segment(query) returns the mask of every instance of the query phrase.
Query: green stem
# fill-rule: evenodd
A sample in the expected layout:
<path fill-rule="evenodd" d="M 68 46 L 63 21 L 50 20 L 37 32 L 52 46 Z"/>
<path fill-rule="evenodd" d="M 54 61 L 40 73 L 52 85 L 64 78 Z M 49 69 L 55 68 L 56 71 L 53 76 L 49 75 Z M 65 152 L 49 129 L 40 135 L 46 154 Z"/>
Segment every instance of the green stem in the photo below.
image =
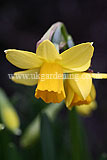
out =
<path fill-rule="evenodd" d="M 92 158 L 90 154 L 88 149 L 88 145 L 86 141 L 86 135 L 84 129 L 80 120 L 76 112 L 75 108 L 72 108 L 74 109 L 70 112 L 69 116 L 71 117 L 69 117 L 70 121 L 70 128 L 71 142 L 72 158 L 72 160 L 92 160 Z"/>

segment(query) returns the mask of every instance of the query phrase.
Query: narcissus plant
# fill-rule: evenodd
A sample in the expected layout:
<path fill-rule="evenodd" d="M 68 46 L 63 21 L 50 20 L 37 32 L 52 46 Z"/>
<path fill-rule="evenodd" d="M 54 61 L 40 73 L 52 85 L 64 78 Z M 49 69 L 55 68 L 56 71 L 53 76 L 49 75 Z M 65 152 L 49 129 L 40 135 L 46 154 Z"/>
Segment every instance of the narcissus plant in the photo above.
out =
<path fill-rule="evenodd" d="M 5 50 L 7 60 L 14 65 L 22 69 L 26 69 L 24 71 L 16 72 L 12 78 L 14 82 L 26 85 L 32 86 L 37 84 L 37 87 L 35 93 L 35 97 L 37 98 L 41 98 L 47 103 L 59 103 L 66 98 L 63 81 L 63 73 L 71 73 L 75 74 L 77 72 L 83 72 L 87 70 L 90 67 L 91 59 L 93 55 L 94 48 L 90 42 L 80 44 L 73 47 L 64 51 L 63 53 L 59 54 L 57 50 L 52 42 L 48 40 L 44 40 L 44 41 L 40 43 L 38 47 L 37 46 L 36 54 L 31 52 L 24 51 L 12 49 Z M 79 92 L 82 97 L 86 99 L 91 89 L 91 75 L 89 80 L 90 84 L 89 86 L 86 81 L 85 88 L 85 93 L 81 94 L 81 92 Z M 32 74 L 36 76 L 37 72 L 40 75 L 39 78 L 32 78 Z M 57 72 L 57 78 L 54 78 L 54 76 Z M 78 85 L 83 86 L 84 81 L 82 84 L 82 82 Z M 73 90 L 75 87 L 75 78 L 74 80 L 74 84 Z M 49 76 L 47 79 L 47 75 L 51 75 L 50 79 Z M 28 75 L 27 78 L 22 75 Z M 45 77 L 43 80 L 44 75 Z M 60 74 L 60 79 L 59 77 Z"/>

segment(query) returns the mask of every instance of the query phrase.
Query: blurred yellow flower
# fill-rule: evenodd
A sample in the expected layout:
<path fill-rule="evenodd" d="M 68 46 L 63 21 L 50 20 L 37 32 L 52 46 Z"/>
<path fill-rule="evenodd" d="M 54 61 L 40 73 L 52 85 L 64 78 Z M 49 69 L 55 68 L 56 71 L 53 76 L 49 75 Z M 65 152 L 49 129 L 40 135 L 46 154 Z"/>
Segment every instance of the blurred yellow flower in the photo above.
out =
<path fill-rule="evenodd" d="M 38 47 L 36 51 L 36 54 L 34 53 L 12 49 L 9 49 L 5 51 L 7 60 L 17 67 L 21 68 L 22 69 L 27 69 L 27 70 L 14 73 L 14 77 L 13 75 L 12 79 L 14 82 L 26 85 L 30 85 L 30 86 L 38 84 L 37 85 L 35 96 L 37 98 L 41 98 L 47 103 L 53 102 L 54 103 L 58 103 L 62 101 L 66 97 L 65 94 L 63 82 L 63 73 L 67 73 L 82 72 L 87 70 L 90 66 L 91 59 L 93 55 L 94 47 L 93 49 L 92 43 L 86 42 L 88 43 L 83 43 L 75 46 L 65 51 L 61 54 L 60 55 L 52 42 L 48 40 L 44 40 Z M 36 72 L 40 74 L 40 78 L 36 79 L 31 77 L 32 73 L 36 76 Z M 53 78 L 56 73 L 61 76 L 62 74 L 62 78 Z M 30 76 L 29 78 L 24 78 L 26 77 L 20 75 L 24 75 L 23 74 L 27 75 L 31 75 Z M 46 78 L 47 75 L 51 75 L 51 78 Z M 21 78 L 18 78 L 18 76 L 21 76 Z M 90 90 L 86 90 L 86 92 L 89 91 Z M 88 93 L 85 94 L 88 95 Z"/>
<path fill-rule="evenodd" d="M 65 80 L 65 84 L 64 82 L 66 96 L 65 101 L 67 108 L 71 110 L 73 106 L 83 105 L 86 104 L 86 106 L 95 100 L 96 96 L 96 91 L 94 85 L 92 83 L 92 78 L 98 79 L 102 79 L 103 78 L 107 79 L 107 74 L 97 73 L 91 73 L 84 72 L 80 73 L 75 73 L 69 74 L 68 79 Z"/>
<path fill-rule="evenodd" d="M 8 98 L 3 90 L 0 88 L 0 107 L 1 119 L 6 127 L 15 134 L 17 135 L 21 134 L 21 130 L 19 129 L 20 125 L 20 121 L 17 113 L 8 99 Z"/>
<path fill-rule="evenodd" d="M 20 125 L 19 118 L 15 110 L 14 109 L 14 108 L 6 106 L 3 108 L 2 107 L 1 114 L 2 120 L 7 128 L 17 135 L 18 135 L 22 132 L 21 131 L 19 128 Z"/>

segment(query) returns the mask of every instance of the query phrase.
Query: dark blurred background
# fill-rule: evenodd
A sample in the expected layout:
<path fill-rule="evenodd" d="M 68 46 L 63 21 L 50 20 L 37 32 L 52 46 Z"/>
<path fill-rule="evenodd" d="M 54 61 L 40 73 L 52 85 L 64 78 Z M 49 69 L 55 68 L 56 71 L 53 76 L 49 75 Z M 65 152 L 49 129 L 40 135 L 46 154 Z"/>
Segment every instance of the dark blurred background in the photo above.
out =
<path fill-rule="evenodd" d="M 14 101 L 18 101 L 18 103 L 16 106 L 22 119 L 23 119 L 24 115 L 20 112 L 26 112 L 22 105 L 23 103 L 27 105 L 27 102 L 21 97 L 27 95 L 27 99 L 32 90 L 34 94 L 34 88 L 26 87 L 19 85 L 15 84 L 8 79 L 8 73 L 12 73 L 19 70 L 8 62 L 5 57 L 4 50 L 12 48 L 13 49 L 18 49 L 30 51 L 35 52 L 36 47 L 36 43 L 42 36 L 52 24 L 58 21 L 62 21 L 65 25 L 68 31 L 72 36 L 76 45 L 83 42 L 93 41 L 94 43 L 95 50 L 92 63 L 92 67 L 95 72 L 107 72 L 107 1 L 105 0 L 50 0 L 52 1 L 44 0 L 38 0 L 40 1 L 35 0 L 25 1 L 26 0 L 21 1 L 17 0 L 13 1 L 1 0 L 0 3 L 0 85 L 6 92 L 8 96 L 13 97 L 17 94 L 20 97 Z M 92 154 L 96 159 L 102 153 L 107 152 L 107 97 L 106 99 L 107 93 L 107 80 L 95 80 L 95 84 L 97 92 L 98 109 L 93 113 L 92 117 L 88 118 L 83 118 L 83 119 L 87 134 L 90 148 Z M 19 99 L 22 102 L 19 105 Z M 31 109 L 27 108 L 28 112 Z M 27 118 L 24 119 L 27 120 Z"/>

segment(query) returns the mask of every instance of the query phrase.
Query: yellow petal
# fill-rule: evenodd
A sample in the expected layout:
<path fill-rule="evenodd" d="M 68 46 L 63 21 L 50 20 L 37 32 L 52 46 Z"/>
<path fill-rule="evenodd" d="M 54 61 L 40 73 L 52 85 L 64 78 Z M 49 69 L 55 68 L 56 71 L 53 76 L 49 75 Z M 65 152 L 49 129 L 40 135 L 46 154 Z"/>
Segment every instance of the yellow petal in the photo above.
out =
<path fill-rule="evenodd" d="M 94 84 L 92 84 L 92 86 L 91 90 L 90 95 L 92 99 L 92 101 L 95 100 L 96 96 L 96 90 Z"/>
<path fill-rule="evenodd" d="M 72 73 L 76 71 L 77 72 L 81 72 L 85 70 L 89 70 L 88 69 L 90 66 L 91 65 L 91 61 L 87 61 L 89 62 L 87 63 L 81 67 L 71 69 L 67 68 L 63 68 L 63 73 Z"/>
<path fill-rule="evenodd" d="M 7 60 L 14 65 L 19 68 L 24 69 L 37 68 L 41 66 L 43 62 L 39 59 L 35 53 L 24 51 L 12 49 L 7 49 L 9 50 L 5 50 Z"/>
<path fill-rule="evenodd" d="M 69 109 L 70 109 L 74 106 L 86 104 L 90 104 L 92 100 L 90 95 L 88 95 L 88 97 L 84 100 L 80 98 L 82 97 L 80 97 L 76 94 L 74 94 L 74 97 L 71 104 L 70 103 Z"/>
<path fill-rule="evenodd" d="M 62 58 L 62 63 L 61 61 L 63 68 L 65 68 L 70 70 L 81 71 L 86 71 L 90 66 L 90 61 L 93 55 L 94 48 L 91 43 L 87 42 L 88 43 L 83 43 L 75 46 L 65 51 L 60 55 Z"/>
<path fill-rule="evenodd" d="M 92 79 L 89 73 L 74 73 L 76 74 L 72 73 L 74 74 L 69 74 L 69 78 L 71 79 L 68 79 L 68 80 L 70 84 L 70 85 L 76 94 L 81 97 L 81 98 L 85 100 L 90 93 L 92 85 Z"/>
<path fill-rule="evenodd" d="M 12 80 L 16 83 L 17 83 L 30 86 L 36 85 L 38 81 L 38 77 L 39 69 L 32 69 L 23 71 L 17 72 L 15 72 L 13 78 L 12 76 Z"/>
<path fill-rule="evenodd" d="M 62 101 L 65 97 L 65 94 L 63 84 L 63 74 L 62 67 L 59 65 L 55 63 L 44 63 L 41 68 L 40 71 L 40 78 L 38 82 L 38 84 L 36 90 L 35 97 L 37 98 L 41 98 L 47 103 L 58 103 Z M 60 74 L 60 78 L 58 77 Z"/>
<path fill-rule="evenodd" d="M 71 69 L 74 71 L 78 72 L 82 72 L 88 70 L 88 68 L 89 68 L 91 64 L 91 60 L 89 60 L 87 64 L 86 62 L 86 64 L 81 66 L 81 67 Z"/>
<path fill-rule="evenodd" d="M 68 80 L 66 79 L 64 83 L 65 92 L 66 96 L 65 101 L 66 107 L 67 105 L 68 109 L 72 101 L 74 96 L 74 92 L 71 87 Z"/>
<path fill-rule="evenodd" d="M 78 106 L 76 106 L 76 109 L 78 113 L 84 116 L 89 116 L 90 115 L 92 111 L 96 109 L 97 105 L 96 101 L 93 101 L 89 104 L 85 105 L 85 104 Z"/>
<path fill-rule="evenodd" d="M 52 42 L 48 40 L 44 40 L 38 47 L 36 53 L 41 59 L 43 59 L 48 62 L 54 62 L 58 60 L 61 60 L 61 58 L 55 47 Z"/>
<path fill-rule="evenodd" d="M 63 73 L 74 73 L 76 72 L 72 70 L 67 68 L 63 68 Z"/>
<path fill-rule="evenodd" d="M 97 79 L 107 79 L 107 74 L 105 73 L 90 73 L 92 78 Z"/>

